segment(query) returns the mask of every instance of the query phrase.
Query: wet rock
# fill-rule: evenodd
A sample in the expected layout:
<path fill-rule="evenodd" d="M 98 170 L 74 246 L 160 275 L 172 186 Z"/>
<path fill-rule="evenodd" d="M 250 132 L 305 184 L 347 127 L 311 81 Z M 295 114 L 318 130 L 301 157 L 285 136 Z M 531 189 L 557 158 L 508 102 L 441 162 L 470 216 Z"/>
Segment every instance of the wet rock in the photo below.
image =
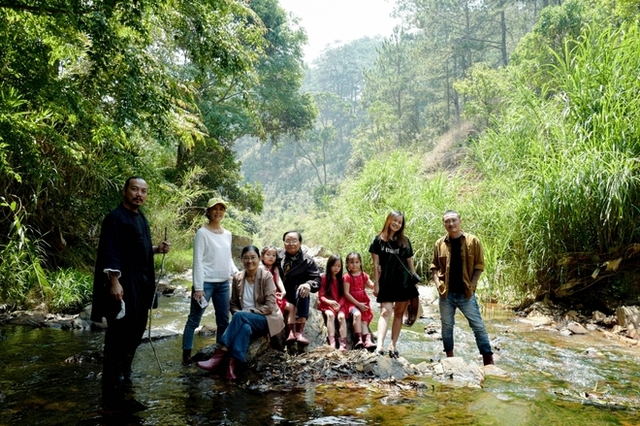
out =
<path fill-rule="evenodd" d="M 103 363 L 103 355 L 102 351 L 84 351 L 79 354 L 76 354 L 69 357 L 63 362 L 67 363 Z"/>
<path fill-rule="evenodd" d="M 407 376 L 415 373 L 415 371 L 404 358 L 391 358 L 386 356 L 378 355 L 376 358 L 376 363 L 372 370 L 376 377 L 381 379 L 385 379 L 393 377 L 397 380 L 402 380 Z"/>
<path fill-rule="evenodd" d="M 567 329 L 573 334 L 583 335 L 588 333 L 587 329 L 586 329 L 580 324 L 576 322 L 569 322 L 571 323 L 567 324 Z"/>
<path fill-rule="evenodd" d="M 12 318 L 8 322 L 13 325 L 27 326 L 36 327 L 45 327 L 45 314 L 37 312 L 15 312 Z"/>
<path fill-rule="evenodd" d="M 445 358 L 438 364 L 434 368 L 434 378 L 440 382 L 453 384 L 470 387 L 480 387 L 485 378 L 485 375 L 482 369 L 475 363 L 466 363 L 462 357 L 451 357 L 449 358 Z"/>
<path fill-rule="evenodd" d="M 144 333 L 142 341 L 147 343 L 150 339 L 153 341 L 165 338 L 174 337 L 180 334 L 172 330 L 161 328 L 152 327 L 150 333 L 148 329 Z"/>
<path fill-rule="evenodd" d="M 583 355 L 590 358 L 602 357 L 604 355 L 596 349 L 591 347 L 589 348 L 588 348 L 583 351 Z"/>
<path fill-rule="evenodd" d="M 640 328 L 640 309 L 635 306 L 622 306 L 616 310 L 617 319 L 620 326 L 629 329 L 636 329 Z"/>
<path fill-rule="evenodd" d="M 492 364 L 491 364 L 483 367 L 482 367 L 485 377 L 491 377 L 503 379 L 509 379 L 510 377 L 508 373 L 504 370 L 497 366 Z"/>
<path fill-rule="evenodd" d="M 592 314 L 592 318 L 595 323 L 603 323 L 607 317 L 604 313 L 601 312 L 596 310 Z"/>
<path fill-rule="evenodd" d="M 539 327 L 552 325 L 554 322 L 553 317 L 541 314 L 537 311 L 533 311 L 528 314 L 526 318 L 521 318 L 517 319 L 517 321 L 532 325 L 535 327 Z"/>

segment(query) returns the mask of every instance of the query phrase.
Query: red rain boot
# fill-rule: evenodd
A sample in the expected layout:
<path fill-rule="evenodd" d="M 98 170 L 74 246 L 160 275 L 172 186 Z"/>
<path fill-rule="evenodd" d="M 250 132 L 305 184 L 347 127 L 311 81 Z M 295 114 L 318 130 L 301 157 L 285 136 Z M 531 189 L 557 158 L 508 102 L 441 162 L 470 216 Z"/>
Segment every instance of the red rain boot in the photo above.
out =
<path fill-rule="evenodd" d="M 347 338 L 345 337 L 339 337 L 339 351 L 347 351 Z"/>
<path fill-rule="evenodd" d="M 209 360 L 197 362 L 198 367 L 207 371 L 211 371 L 215 369 L 222 361 L 226 357 L 227 352 L 217 347 L 215 351 Z"/>
<path fill-rule="evenodd" d="M 329 337 L 328 335 L 328 342 L 329 346 L 333 349 L 335 349 L 336 346 L 335 345 L 336 342 L 335 337 L 334 335 L 330 335 Z"/>

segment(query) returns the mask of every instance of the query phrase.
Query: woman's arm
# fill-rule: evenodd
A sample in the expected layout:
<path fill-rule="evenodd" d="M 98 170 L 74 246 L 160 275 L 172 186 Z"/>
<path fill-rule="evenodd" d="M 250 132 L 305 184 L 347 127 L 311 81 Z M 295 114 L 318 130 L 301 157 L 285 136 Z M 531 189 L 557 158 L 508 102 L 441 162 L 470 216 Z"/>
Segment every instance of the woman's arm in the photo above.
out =
<path fill-rule="evenodd" d="M 204 269 L 203 262 L 205 247 L 205 238 L 202 232 L 199 230 L 196 234 L 194 239 L 193 256 L 193 269 L 192 273 L 193 281 L 193 287 L 194 293 L 199 292 L 197 299 L 203 296 L 204 280 Z M 193 298 L 196 298 L 195 293 Z"/>
<path fill-rule="evenodd" d="M 381 274 L 381 268 L 379 262 L 379 255 L 371 252 L 373 264 L 373 277 L 374 275 L 373 282 L 374 286 L 373 287 L 373 292 L 375 296 L 377 296 L 379 291 L 379 281 Z"/>
<path fill-rule="evenodd" d="M 233 276 L 231 283 L 232 289 L 231 287 L 232 292 L 230 302 L 230 311 L 232 314 L 236 312 L 241 311 L 242 309 L 240 298 L 240 294 L 241 286 L 244 281 L 244 272 L 239 272 Z"/>
<path fill-rule="evenodd" d="M 406 259 L 410 270 L 415 274 L 415 269 L 412 257 L 410 257 Z"/>

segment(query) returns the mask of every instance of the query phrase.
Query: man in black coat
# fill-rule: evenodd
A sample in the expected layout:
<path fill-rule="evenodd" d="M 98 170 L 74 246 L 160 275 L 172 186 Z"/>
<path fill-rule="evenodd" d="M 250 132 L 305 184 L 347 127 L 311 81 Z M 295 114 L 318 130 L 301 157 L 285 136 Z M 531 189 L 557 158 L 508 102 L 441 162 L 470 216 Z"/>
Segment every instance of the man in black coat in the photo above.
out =
<path fill-rule="evenodd" d="M 108 327 L 105 336 L 103 370 L 103 390 L 115 389 L 122 385 L 131 384 L 132 371 L 131 366 L 137 348 L 141 342 L 145 330 L 149 311 L 155 298 L 155 279 L 153 255 L 159 253 L 167 253 L 171 246 L 165 241 L 157 246 L 152 246 L 149 224 L 140 209 L 147 197 L 148 187 L 144 179 L 137 177 L 132 177 L 126 180 L 123 190 L 123 202 L 103 219 L 94 274 L 92 320 L 101 322 L 103 317 L 107 320 Z"/>
<path fill-rule="evenodd" d="M 320 273 L 316 263 L 312 258 L 303 253 L 301 249 L 302 237 L 298 231 L 288 231 L 283 235 L 284 251 L 279 266 L 285 289 L 287 301 L 296 307 L 295 323 L 286 323 L 288 336 L 286 340 L 288 344 L 295 341 L 303 345 L 308 345 L 309 341 L 304 335 L 305 324 L 309 314 L 310 300 L 310 293 L 318 292 L 321 282 Z"/>

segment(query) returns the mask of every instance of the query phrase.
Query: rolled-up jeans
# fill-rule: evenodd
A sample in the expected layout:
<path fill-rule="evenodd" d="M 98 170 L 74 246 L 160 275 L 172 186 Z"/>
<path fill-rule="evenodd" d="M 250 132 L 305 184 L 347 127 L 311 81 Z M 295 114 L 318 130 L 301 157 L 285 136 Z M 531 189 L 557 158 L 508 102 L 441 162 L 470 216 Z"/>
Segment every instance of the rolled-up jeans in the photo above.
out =
<path fill-rule="evenodd" d="M 442 297 L 439 298 L 439 307 L 441 319 L 444 351 L 453 351 L 454 347 L 454 339 L 453 334 L 454 330 L 456 307 L 460 310 L 466 318 L 475 336 L 477 346 L 481 354 L 486 355 L 492 354 L 489 338 L 483 321 L 481 317 L 479 306 L 474 294 L 468 299 L 462 294 L 456 294 L 449 292 L 446 299 Z"/>
<path fill-rule="evenodd" d="M 229 325 L 230 305 L 230 283 L 228 281 L 214 283 L 205 281 L 203 287 L 205 299 L 213 304 L 216 320 L 216 340 L 218 343 Z M 190 311 L 184 330 L 182 347 L 183 351 L 193 349 L 195 329 L 199 326 L 206 307 L 203 309 L 195 299 L 191 296 Z"/>

